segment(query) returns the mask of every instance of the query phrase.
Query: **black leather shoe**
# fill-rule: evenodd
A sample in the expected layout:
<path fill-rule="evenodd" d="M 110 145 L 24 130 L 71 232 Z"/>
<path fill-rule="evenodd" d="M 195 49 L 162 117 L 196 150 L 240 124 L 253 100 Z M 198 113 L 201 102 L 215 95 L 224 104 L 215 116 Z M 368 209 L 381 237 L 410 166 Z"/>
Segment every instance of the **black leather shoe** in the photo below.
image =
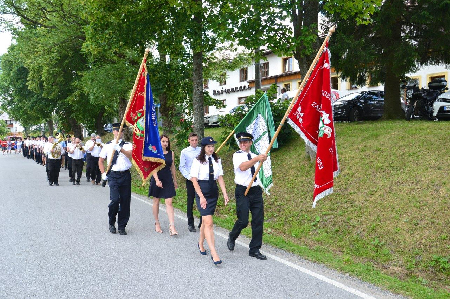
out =
<path fill-rule="evenodd" d="M 227 241 L 227 246 L 230 251 L 233 251 L 235 247 L 235 241 L 233 240 L 231 240 L 230 236 Z"/>
<path fill-rule="evenodd" d="M 69 180 L 69 182 L 73 182 L 74 181 L 71 177 Z"/>
<path fill-rule="evenodd" d="M 72 181 L 72 184 L 75 185 L 76 185 L 75 181 Z"/>
<path fill-rule="evenodd" d="M 59 186 L 59 183 L 55 183 L 55 186 Z"/>
<path fill-rule="evenodd" d="M 49 186 L 52 186 L 54 184 L 51 182 L 49 182 Z"/>
<path fill-rule="evenodd" d="M 78 181 L 75 183 L 78 185 L 80 185 L 80 182 Z"/>
<path fill-rule="evenodd" d="M 116 229 L 114 225 L 109 225 L 109 231 L 114 234 L 116 233 Z"/>
<path fill-rule="evenodd" d="M 196 230 L 194 226 L 195 225 L 189 225 L 188 228 L 189 231 L 192 232 L 196 232 Z"/>
<path fill-rule="evenodd" d="M 125 229 L 119 229 L 118 231 L 120 235 L 127 235 L 127 231 L 126 233 Z"/>
<path fill-rule="evenodd" d="M 254 257 L 260 260 L 267 260 L 267 257 L 266 256 L 262 254 L 259 251 L 254 253 L 249 253 L 249 256 Z"/>

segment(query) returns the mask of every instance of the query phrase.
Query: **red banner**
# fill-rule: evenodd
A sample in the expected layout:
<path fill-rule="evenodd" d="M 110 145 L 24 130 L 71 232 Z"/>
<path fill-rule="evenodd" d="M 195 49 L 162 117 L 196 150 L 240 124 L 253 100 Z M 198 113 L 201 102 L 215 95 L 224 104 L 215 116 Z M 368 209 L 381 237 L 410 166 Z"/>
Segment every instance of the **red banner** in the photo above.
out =
<path fill-rule="evenodd" d="M 318 200 L 333 192 L 333 178 L 339 174 L 339 169 L 335 139 L 335 133 L 331 100 L 330 61 L 330 57 L 327 44 L 304 88 L 299 96 L 288 117 L 288 122 L 300 135 L 305 141 L 316 153 L 315 179 L 313 201 L 314 208 Z"/>
<path fill-rule="evenodd" d="M 130 98 L 125 115 L 125 120 L 128 125 L 133 127 L 133 146 L 132 157 L 133 163 L 137 168 L 144 183 L 146 182 L 153 171 L 157 171 L 163 167 L 164 167 L 164 159 L 147 160 L 149 159 L 144 160 L 143 153 L 144 147 L 145 131 L 146 109 L 146 74 L 147 74 L 145 65 L 146 59 L 144 58 L 139 71 L 132 94 Z"/>

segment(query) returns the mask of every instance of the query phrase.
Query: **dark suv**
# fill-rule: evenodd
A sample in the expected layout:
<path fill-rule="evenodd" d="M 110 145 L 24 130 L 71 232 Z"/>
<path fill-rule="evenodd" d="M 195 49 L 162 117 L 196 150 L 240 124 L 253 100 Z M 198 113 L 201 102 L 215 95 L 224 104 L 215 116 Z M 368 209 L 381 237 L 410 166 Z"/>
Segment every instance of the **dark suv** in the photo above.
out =
<path fill-rule="evenodd" d="M 384 108 L 384 91 L 364 91 L 362 92 L 349 94 L 338 99 L 333 105 L 334 120 L 355 121 L 359 121 L 363 119 L 377 119 L 382 117 Z"/>

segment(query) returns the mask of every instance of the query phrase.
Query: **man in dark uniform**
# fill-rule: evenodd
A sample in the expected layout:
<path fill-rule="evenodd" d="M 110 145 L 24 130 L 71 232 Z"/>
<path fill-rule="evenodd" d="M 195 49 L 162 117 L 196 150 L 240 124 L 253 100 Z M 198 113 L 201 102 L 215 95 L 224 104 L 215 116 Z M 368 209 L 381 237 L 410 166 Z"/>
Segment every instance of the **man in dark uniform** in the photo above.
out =
<path fill-rule="evenodd" d="M 92 153 L 91 153 L 95 145 L 95 139 L 96 135 L 97 134 L 93 133 L 91 134 L 91 138 L 90 140 L 86 142 L 85 147 L 84 147 L 86 151 L 86 176 L 87 182 L 90 182 L 91 178 L 95 180 L 95 174 L 95 170 L 93 165 L 94 163 L 92 159 Z M 91 177 L 91 173 L 94 173 L 92 175 Z"/>
<path fill-rule="evenodd" d="M 45 146 L 44 151 L 46 153 L 47 157 L 48 174 L 49 184 L 51 186 L 54 184 L 59 187 L 59 176 L 61 165 L 61 155 L 64 154 L 64 149 L 55 141 L 53 136 L 50 136 L 48 144 Z"/>
<path fill-rule="evenodd" d="M 127 235 L 126 229 L 130 214 L 131 188 L 131 178 L 130 169 L 132 165 L 131 161 L 132 157 L 132 144 L 122 141 L 122 133 L 120 137 L 119 136 L 120 123 L 113 123 L 113 128 L 114 140 L 105 144 L 100 153 L 99 158 L 99 168 L 102 174 L 102 180 L 107 180 L 110 188 L 110 200 L 108 216 L 109 218 L 109 231 L 112 233 L 116 233 L 116 229 L 115 224 L 117 215 L 118 231 L 120 235 Z M 108 163 L 112 155 L 110 171 L 106 174 L 104 163 L 105 159 Z M 121 139 L 119 139 L 116 145 L 115 141 L 118 137 Z"/>
<path fill-rule="evenodd" d="M 75 185 L 80 185 L 80 179 L 82 175 L 83 166 L 84 164 L 83 159 L 85 150 L 84 149 L 79 138 L 75 138 L 74 143 L 70 145 L 69 150 L 69 152 L 72 156 L 72 173 L 73 179 L 72 184 Z"/>
<path fill-rule="evenodd" d="M 253 136 L 246 132 L 241 132 L 236 135 L 239 142 L 239 146 L 240 150 L 234 153 L 233 160 L 236 187 L 235 191 L 237 220 L 232 230 L 229 235 L 227 246 L 230 251 L 234 250 L 235 245 L 235 241 L 238 237 L 243 229 L 247 227 L 250 211 L 252 215 L 251 227 L 252 229 L 252 238 L 249 247 L 249 256 L 262 260 L 266 260 L 268 258 L 259 251 L 262 245 L 264 214 L 264 210 L 262 194 L 262 190 L 257 176 L 246 196 L 244 195 L 245 191 L 250 183 L 258 164 L 263 162 L 267 159 L 267 155 L 263 154 L 257 155 L 251 152 L 250 148 L 253 143 Z"/>

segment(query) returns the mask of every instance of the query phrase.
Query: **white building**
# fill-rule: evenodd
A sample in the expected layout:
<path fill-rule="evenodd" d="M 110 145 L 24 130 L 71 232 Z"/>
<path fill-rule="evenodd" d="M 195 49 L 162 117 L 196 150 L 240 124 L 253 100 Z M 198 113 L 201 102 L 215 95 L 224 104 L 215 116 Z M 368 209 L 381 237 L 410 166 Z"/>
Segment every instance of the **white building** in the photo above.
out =
<path fill-rule="evenodd" d="M 215 106 L 205 107 L 205 115 L 225 114 L 229 112 L 232 108 L 245 103 L 245 99 L 250 95 L 254 94 L 255 78 L 254 65 L 248 67 L 232 71 L 226 73 L 226 82 L 209 81 L 204 87 L 214 99 L 223 101 L 226 106 L 226 109 L 218 110 Z M 280 57 L 268 50 L 265 54 L 267 61 L 261 61 L 261 85 L 263 90 L 267 89 L 273 84 L 278 85 L 278 94 L 277 98 L 281 97 L 281 88 L 286 88 L 290 97 L 295 95 L 301 83 L 301 78 L 297 62 L 293 57 Z M 450 70 L 443 65 L 425 67 L 416 72 L 407 75 L 418 83 L 420 88 L 425 87 L 426 89 L 428 84 L 432 79 L 441 78 L 446 78 L 448 88 L 449 84 L 449 74 Z M 331 74 L 331 88 L 339 93 L 339 97 L 349 93 L 370 90 L 384 90 L 384 85 L 368 86 L 354 86 L 347 80 L 342 80 L 332 67 Z"/>
<path fill-rule="evenodd" d="M 13 135 L 15 134 L 22 133 L 24 129 L 20 124 L 20 123 L 10 118 L 7 113 L 2 113 L 0 116 L 0 120 L 4 120 L 6 123 L 8 128 Z"/>

